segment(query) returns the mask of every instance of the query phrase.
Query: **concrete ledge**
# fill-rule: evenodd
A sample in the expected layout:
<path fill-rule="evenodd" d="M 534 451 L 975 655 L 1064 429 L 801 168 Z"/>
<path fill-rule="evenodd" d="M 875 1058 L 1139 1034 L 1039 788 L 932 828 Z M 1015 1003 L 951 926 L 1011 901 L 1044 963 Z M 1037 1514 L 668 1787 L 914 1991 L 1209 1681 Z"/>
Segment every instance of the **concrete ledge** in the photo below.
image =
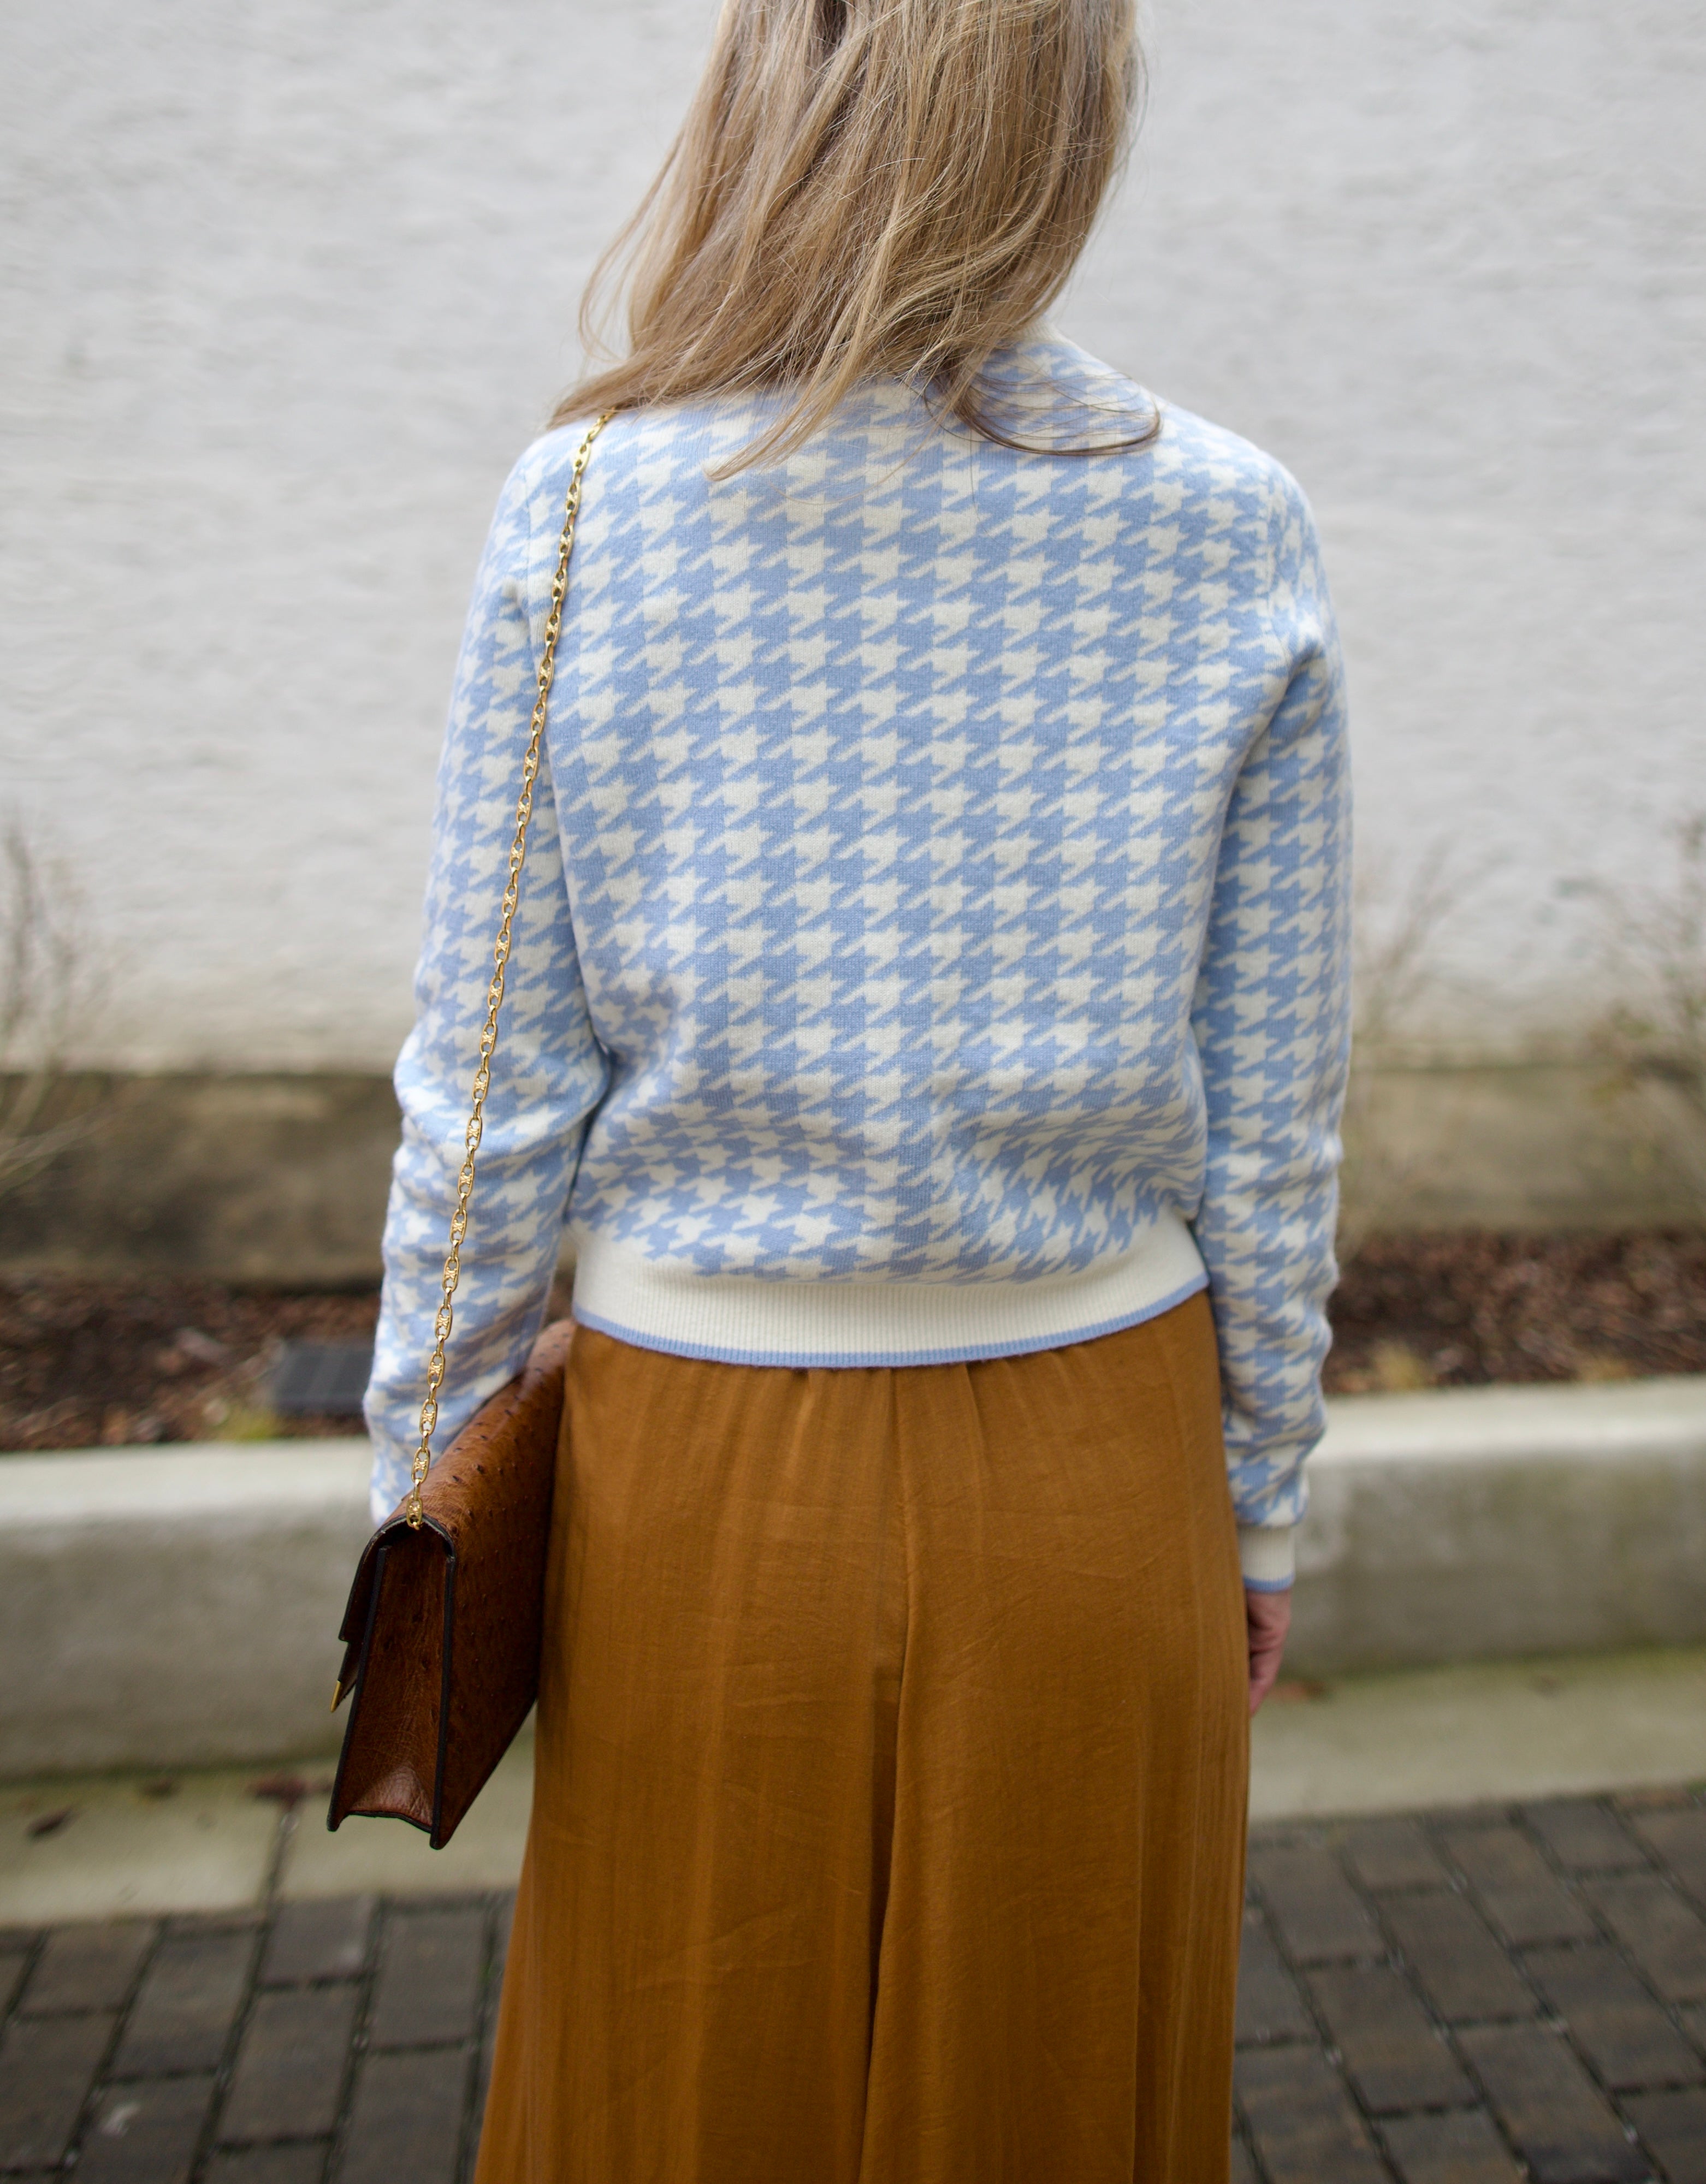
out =
<path fill-rule="evenodd" d="M 1320 1676 L 1546 1653 L 1706 1641 L 1706 1375 L 1594 1385 L 1458 1390 L 1335 1400 L 1326 1438 L 1311 1462 L 1311 1510 L 1299 1536 L 1299 1575 L 1290 1665 L 1296 1674 Z"/>
<path fill-rule="evenodd" d="M 369 1532 L 367 1443 L 341 1440 L 0 1457 L 0 1767 L 3 1777 L 109 1769 L 211 1765 L 335 1750 L 341 1727 L 328 1711 L 339 1654 L 336 1636 L 357 1556 Z"/>
<path fill-rule="evenodd" d="M 0 1457 L 0 1776 L 10 1779 L 106 1769 L 215 1765 L 334 1751 L 342 1724 L 326 1711 L 346 1589 L 367 1529 L 365 1442 L 350 1440 Z M 1301 1537 L 1292 1674 L 1307 1678 L 1537 1655 L 1706 1644 L 1706 1376 L 1600 1386 L 1461 1390 L 1340 1399 L 1312 1468 L 1313 1505 Z"/>

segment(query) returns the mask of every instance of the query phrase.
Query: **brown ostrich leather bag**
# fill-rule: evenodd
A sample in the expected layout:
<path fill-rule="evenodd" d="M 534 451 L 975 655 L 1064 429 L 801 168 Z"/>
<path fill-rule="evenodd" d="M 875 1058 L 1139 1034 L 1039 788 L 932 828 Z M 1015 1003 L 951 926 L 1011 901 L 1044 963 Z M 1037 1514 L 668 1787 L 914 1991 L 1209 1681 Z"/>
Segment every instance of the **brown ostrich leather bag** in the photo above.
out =
<path fill-rule="evenodd" d="M 485 1404 L 435 1465 L 420 1492 L 421 1523 L 410 1523 L 410 1499 L 375 1533 L 361 1556 L 340 1635 L 347 1647 L 333 1705 L 354 1694 L 327 1817 L 332 1829 L 348 1814 L 401 1817 L 428 1831 L 433 1847 L 443 1847 L 521 1727 L 537 1696 L 548 1535 L 570 1323 L 561 1322 L 540 1334 L 524 1371 Z"/>
<path fill-rule="evenodd" d="M 570 478 L 480 1046 L 410 1493 L 364 1549 L 341 1630 L 346 1652 L 332 1704 L 354 1695 L 327 1816 L 332 1830 L 349 1814 L 399 1817 L 426 1830 L 434 1848 L 443 1847 L 512 1741 L 537 1696 L 549 1529 L 571 1323 L 563 1321 L 541 1334 L 522 1372 L 486 1402 L 434 1467 L 431 1450 L 458 1278 L 551 686 L 584 467 L 607 412 L 585 434 Z"/>

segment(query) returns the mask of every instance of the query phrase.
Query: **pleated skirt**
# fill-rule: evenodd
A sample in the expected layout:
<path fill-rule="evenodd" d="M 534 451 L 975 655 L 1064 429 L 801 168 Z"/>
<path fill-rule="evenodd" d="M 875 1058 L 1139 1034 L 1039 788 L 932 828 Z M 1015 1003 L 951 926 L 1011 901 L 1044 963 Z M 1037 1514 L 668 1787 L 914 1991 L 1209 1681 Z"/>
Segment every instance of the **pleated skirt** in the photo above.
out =
<path fill-rule="evenodd" d="M 896 1369 L 750 1368 L 654 1353 L 582 1329 L 570 1358 L 551 1547 L 532 1826 L 506 1970 L 477 2184 L 1225 2184 L 1248 1752 L 1243 1599 L 1224 1467 L 1213 1318 L 1201 1295 L 1157 1318 L 1101 1339 L 1022 1357 Z"/>

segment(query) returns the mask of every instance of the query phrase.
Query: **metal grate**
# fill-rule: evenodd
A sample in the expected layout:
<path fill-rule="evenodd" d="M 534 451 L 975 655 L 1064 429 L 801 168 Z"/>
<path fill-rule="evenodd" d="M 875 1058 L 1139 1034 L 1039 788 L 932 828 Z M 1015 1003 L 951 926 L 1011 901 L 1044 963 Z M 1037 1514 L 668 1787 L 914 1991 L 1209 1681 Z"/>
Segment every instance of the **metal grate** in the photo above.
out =
<path fill-rule="evenodd" d="M 272 1408 L 284 1415 L 311 1414 L 357 1416 L 372 1368 L 373 1344 L 286 1341 L 270 1390 Z"/>

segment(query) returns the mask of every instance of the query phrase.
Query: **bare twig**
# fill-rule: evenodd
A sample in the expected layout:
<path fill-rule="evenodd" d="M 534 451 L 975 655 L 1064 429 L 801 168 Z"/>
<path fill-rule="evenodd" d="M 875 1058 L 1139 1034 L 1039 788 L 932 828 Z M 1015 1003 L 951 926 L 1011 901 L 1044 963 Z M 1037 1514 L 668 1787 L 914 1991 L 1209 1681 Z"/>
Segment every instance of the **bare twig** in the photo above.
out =
<path fill-rule="evenodd" d="M 1627 1091 L 1655 1080 L 1672 1087 L 1698 1115 L 1706 1118 L 1706 811 L 1696 811 L 1673 827 L 1674 869 L 1663 881 L 1639 890 L 1616 890 L 1593 882 L 1585 889 L 1597 898 L 1605 913 L 1610 969 L 1620 999 L 1605 1013 L 1593 1042 L 1610 1067 L 1614 1088 Z M 1698 1210 L 1706 1206 L 1706 1144 L 1683 1139 L 1674 1148 L 1681 1165 L 1676 1178 Z"/>
<path fill-rule="evenodd" d="M 1413 1030 L 1417 1011 L 1436 983 L 1430 944 L 1461 887 L 1452 875 L 1448 850 L 1441 843 L 1424 857 L 1391 914 L 1382 914 L 1376 883 L 1358 878 L 1352 1066 L 1344 1117 L 1345 1153 L 1338 1243 L 1341 1257 L 1349 1258 L 1367 1236 L 1386 1225 L 1406 1198 L 1433 1148 L 1397 1139 L 1378 1082 L 1380 1061 Z"/>
<path fill-rule="evenodd" d="M 47 865 L 15 817 L 0 828 L 0 1198 L 37 1176 L 67 1147 L 87 1136 L 103 1119 L 106 1101 L 85 1100 L 68 1113 L 69 1049 L 104 1000 L 106 982 L 88 942 L 79 900 L 63 874 Z"/>

